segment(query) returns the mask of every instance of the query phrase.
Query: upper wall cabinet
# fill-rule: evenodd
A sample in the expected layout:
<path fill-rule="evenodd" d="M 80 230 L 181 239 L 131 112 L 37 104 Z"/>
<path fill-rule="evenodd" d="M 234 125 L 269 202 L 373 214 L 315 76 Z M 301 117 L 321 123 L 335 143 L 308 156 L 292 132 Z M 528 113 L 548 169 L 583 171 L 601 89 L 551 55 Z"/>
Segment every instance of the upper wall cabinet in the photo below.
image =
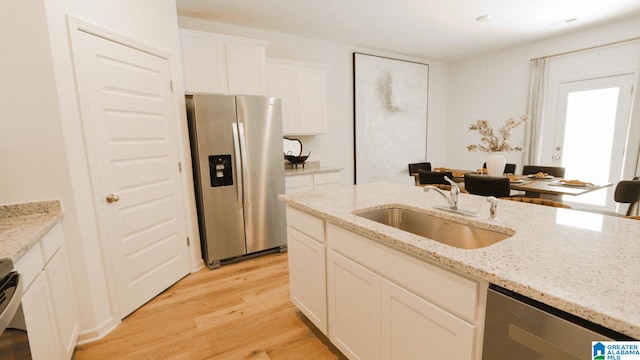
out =
<path fill-rule="evenodd" d="M 268 95 L 281 98 L 282 102 L 283 131 L 284 135 L 314 135 L 326 132 L 326 69 L 324 65 L 293 61 L 271 58 L 267 58 Z"/>
<path fill-rule="evenodd" d="M 246 95 L 266 95 L 266 59 L 265 50 L 268 43 L 263 41 L 190 30 L 180 29 L 185 92 L 201 92 Z"/>

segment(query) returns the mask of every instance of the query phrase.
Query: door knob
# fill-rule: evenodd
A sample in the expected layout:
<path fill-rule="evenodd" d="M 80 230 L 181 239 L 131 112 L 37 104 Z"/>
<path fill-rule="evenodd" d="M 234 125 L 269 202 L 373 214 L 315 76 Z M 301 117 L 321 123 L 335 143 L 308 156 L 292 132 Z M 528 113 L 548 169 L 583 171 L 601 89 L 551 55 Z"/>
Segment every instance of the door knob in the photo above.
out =
<path fill-rule="evenodd" d="M 113 203 L 119 201 L 119 196 L 114 194 L 110 194 L 106 196 L 106 199 L 107 203 Z"/>
<path fill-rule="evenodd" d="M 556 150 L 558 151 L 562 149 L 561 146 L 556 146 L 555 149 Z"/>
<path fill-rule="evenodd" d="M 560 156 L 558 155 L 556 155 L 552 158 L 555 160 L 559 160 L 560 158 Z"/>

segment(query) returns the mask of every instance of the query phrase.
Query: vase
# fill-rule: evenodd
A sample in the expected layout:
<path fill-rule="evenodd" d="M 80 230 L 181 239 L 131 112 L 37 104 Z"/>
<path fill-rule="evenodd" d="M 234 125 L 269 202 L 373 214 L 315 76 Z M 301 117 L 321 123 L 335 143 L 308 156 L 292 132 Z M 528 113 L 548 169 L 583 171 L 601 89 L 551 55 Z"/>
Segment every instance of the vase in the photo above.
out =
<path fill-rule="evenodd" d="M 503 174 L 506 163 L 506 158 L 504 152 L 490 152 L 487 157 L 486 162 L 487 174 L 490 176 L 502 176 Z"/>

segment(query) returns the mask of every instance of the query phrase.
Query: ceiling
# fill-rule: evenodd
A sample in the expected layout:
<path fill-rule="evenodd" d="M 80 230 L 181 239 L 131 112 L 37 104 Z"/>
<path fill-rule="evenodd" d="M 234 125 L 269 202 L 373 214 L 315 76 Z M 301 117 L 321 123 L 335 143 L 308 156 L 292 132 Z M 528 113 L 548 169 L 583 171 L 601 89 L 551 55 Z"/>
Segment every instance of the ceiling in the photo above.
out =
<path fill-rule="evenodd" d="M 634 0 L 319 0 L 176 0 L 179 15 L 193 17 L 311 38 L 349 44 L 355 46 L 444 61 L 452 61 L 605 23 L 640 15 L 640 0 Z M 492 15 L 490 21 L 480 22 L 475 19 L 484 15 Z"/>

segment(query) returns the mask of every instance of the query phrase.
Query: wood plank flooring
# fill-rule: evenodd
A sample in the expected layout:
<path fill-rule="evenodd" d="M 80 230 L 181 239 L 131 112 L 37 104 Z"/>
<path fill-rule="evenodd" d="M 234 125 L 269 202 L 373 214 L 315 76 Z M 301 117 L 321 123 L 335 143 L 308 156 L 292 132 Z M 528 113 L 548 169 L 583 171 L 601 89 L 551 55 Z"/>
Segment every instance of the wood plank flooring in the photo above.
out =
<path fill-rule="evenodd" d="M 345 359 L 302 315 L 289 300 L 287 253 L 267 255 L 223 266 L 215 270 L 203 269 L 187 276 L 123 320 L 117 328 L 103 339 L 77 348 L 74 355 L 76 360 L 92 359 L 163 359 L 176 360 L 197 359 L 226 360 L 243 359 L 260 360 L 323 359 Z"/>

